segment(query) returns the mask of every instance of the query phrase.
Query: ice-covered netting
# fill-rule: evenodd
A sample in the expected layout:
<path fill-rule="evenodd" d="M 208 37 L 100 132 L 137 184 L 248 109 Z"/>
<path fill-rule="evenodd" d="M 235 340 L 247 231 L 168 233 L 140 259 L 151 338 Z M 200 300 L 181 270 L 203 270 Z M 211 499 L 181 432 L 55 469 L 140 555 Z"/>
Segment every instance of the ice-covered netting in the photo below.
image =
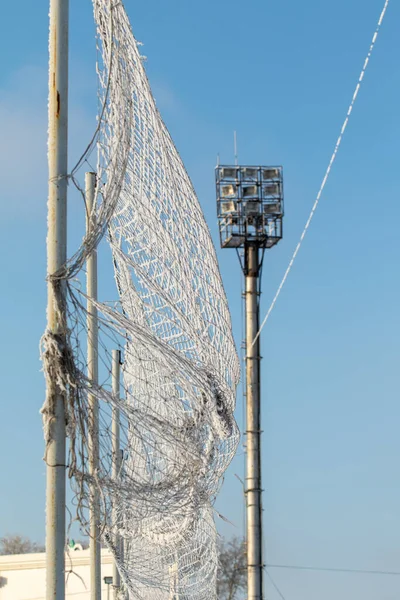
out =
<path fill-rule="evenodd" d="M 191 182 L 157 109 L 123 4 L 106 0 L 93 0 L 100 55 L 98 67 L 100 95 L 99 124 L 95 139 L 99 150 L 96 210 L 91 217 L 91 231 L 65 268 L 52 278 L 56 291 L 63 290 L 60 281 L 67 280 L 68 343 L 46 333 L 42 341 L 45 376 L 57 380 L 68 396 L 68 431 L 70 439 L 70 473 L 76 493 L 77 515 L 86 529 L 90 496 L 89 485 L 94 484 L 100 489 L 102 538 L 114 552 L 129 598 L 144 600 L 192 599 L 209 600 L 216 597 L 216 534 L 212 504 L 225 471 L 236 450 L 239 435 L 233 415 L 239 372 L 239 363 L 232 336 L 230 316 L 212 240 Z M 111 247 L 119 299 L 116 303 L 97 301 L 100 322 L 99 385 L 87 380 L 85 355 L 86 297 L 77 282 L 87 257 L 106 233 Z M 94 476 L 88 473 L 89 393 L 95 395 L 99 403 L 99 466 Z M 117 478 L 112 475 L 111 408 L 120 409 L 122 464 Z M 115 397 L 110 390 L 111 350 L 116 347 L 123 349 L 123 371 L 121 397 Z M 46 424 L 52 416 L 52 398 L 48 397 L 43 410 Z M 76 183 L 83 159 L 71 175 Z M 59 293 L 60 309 L 65 305 Z"/>

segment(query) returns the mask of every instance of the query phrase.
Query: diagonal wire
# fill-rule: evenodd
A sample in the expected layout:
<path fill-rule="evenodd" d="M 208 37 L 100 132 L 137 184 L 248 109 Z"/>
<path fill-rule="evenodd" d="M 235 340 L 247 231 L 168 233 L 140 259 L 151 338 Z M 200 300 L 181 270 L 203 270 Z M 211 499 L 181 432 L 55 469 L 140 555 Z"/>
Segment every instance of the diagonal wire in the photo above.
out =
<path fill-rule="evenodd" d="M 266 573 L 272 584 L 275 589 L 279 595 L 282 600 L 286 600 L 284 596 L 280 590 L 275 582 L 267 569 L 265 569 Z"/>
<path fill-rule="evenodd" d="M 332 155 L 313 206 L 300 238 L 281 282 L 259 330 L 254 339 L 252 345 L 254 345 L 266 323 L 274 307 L 291 270 L 305 236 L 307 232 L 318 205 L 332 168 L 334 163 L 352 112 L 359 93 L 360 88 L 374 48 L 378 35 L 381 26 L 387 10 L 390 0 L 385 0 L 384 6 L 382 11 L 375 31 L 362 69 L 350 104 L 338 138 Z"/>

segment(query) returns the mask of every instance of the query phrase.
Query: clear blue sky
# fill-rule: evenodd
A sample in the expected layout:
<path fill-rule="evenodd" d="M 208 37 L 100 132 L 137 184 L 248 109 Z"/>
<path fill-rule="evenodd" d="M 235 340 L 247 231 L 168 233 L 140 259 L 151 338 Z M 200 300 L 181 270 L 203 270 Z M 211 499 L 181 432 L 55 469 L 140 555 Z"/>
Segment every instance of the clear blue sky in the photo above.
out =
<path fill-rule="evenodd" d="M 399 398 L 400 202 L 399 140 L 400 136 L 399 3 L 392 0 L 357 104 L 321 204 L 286 287 L 263 334 L 263 476 L 267 561 L 273 563 L 368 569 L 400 570 L 400 407 Z M 297 1 L 231 0 L 188 2 L 181 0 L 125 1 L 136 37 L 144 44 L 148 72 L 158 104 L 193 180 L 216 243 L 218 239 L 214 199 L 214 168 L 218 151 L 223 162 L 233 162 L 233 129 L 237 131 L 240 163 L 284 164 L 286 208 L 284 241 L 267 256 L 263 280 L 262 312 L 266 311 L 298 239 L 322 179 L 382 7 L 382 0 Z M 44 538 L 44 468 L 40 409 L 45 393 L 38 355 L 39 339 L 45 327 L 45 253 L 46 219 L 47 2 L 18 1 L 3 5 L 0 32 L 0 137 L 1 205 L 0 267 L 2 275 L 0 356 L 2 373 L 0 536 L 8 532 L 20 532 L 40 541 Z M 96 98 L 94 31 L 89 0 L 71 0 L 71 164 L 86 143 L 95 123 Z M 270 570 L 286 600 L 399 600 L 400 577 Z M 223 535 L 240 535 L 243 530 L 243 497 L 236 473 L 243 477 L 243 456 L 235 458 L 216 506 L 236 527 L 220 524 Z M 217 251 L 231 307 L 236 341 L 241 342 L 241 276 L 234 251 Z M 70 230 L 81 208 L 72 196 Z M 239 389 L 237 418 L 242 425 L 242 399 Z M 269 585 L 269 599 L 280 598 Z"/>

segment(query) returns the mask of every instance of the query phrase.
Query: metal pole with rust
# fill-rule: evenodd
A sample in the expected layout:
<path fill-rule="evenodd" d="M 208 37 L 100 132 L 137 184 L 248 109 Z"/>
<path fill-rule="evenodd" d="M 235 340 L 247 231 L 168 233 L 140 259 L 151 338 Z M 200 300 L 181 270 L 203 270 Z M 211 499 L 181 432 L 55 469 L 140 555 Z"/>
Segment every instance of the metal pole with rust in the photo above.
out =
<path fill-rule="evenodd" d="M 259 245 L 249 243 L 245 248 L 245 274 L 246 338 L 246 444 L 247 448 L 246 459 L 246 488 L 247 540 L 248 584 L 248 600 L 263 600 L 263 567 L 262 544 L 261 462 L 260 397 L 260 342 L 259 338 L 254 342 L 259 329 L 259 276 L 260 272 L 259 257 Z"/>
<path fill-rule="evenodd" d="M 88 438 L 89 472 L 91 477 L 89 514 L 90 520 L 90 600 L 101 600 L 101 550 L 100 527 L 100 499 L 98 487 L 94 480 L 97 475 L 99 464 L 99 412 L 97 396 L 91 392 L 88 397 L 89 415 L 89 434 Z M 87 258 L 87 368 L 88 378 L 92 386 L 98 386 L 98 311 L 94 303 L 98 298 L 97 271 L 97 250 L 95 247 Z M 91 227 L 95 226 L 95 200 L 96 174 L 88 171 L 85 175 L 86 223 L 86 230 L 89 235 Z"/>
<path fill-rule="evenodd" d="M 48 290 L 47 330 L 50 335 L 56 336 L 62 346 L 66 323 L 62 299 L 65 294 L 65 286 L 57 281 L 58 302 L 56 298 L 53 275 L 57 273 L 66 262 L 67 217 L 68 141 L 68 46 L 69 0 L 50 0 L 49 69 L 48 138 L 48 157 L 49 179 L 48 206 L 47 264 Z M 46 459 L 46 600 L 65 600 L 65 560 L 66 446 L 65 397 L 55 381 L 48 381 L 47 397 L 51 402 L 51 411 Z"/>

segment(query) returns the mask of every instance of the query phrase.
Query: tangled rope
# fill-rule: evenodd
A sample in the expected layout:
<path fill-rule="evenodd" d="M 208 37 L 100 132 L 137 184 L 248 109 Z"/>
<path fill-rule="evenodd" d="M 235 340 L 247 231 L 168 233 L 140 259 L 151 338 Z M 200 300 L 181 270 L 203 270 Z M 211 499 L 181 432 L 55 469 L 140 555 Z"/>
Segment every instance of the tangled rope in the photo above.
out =
<path fill-rule="evenodd" d="M 99 124 L 86 152 L 90 152 L 96 140 L 98 149 L 96 205 L 90 218 L 91 226 L 81 245 L 60 271 L 51 276 L 59 315 L 64 318 L 61 336 L 45 333 L 42 340 L 42 359 L 49 392 L 43 410 L 46 441 L 50 440 L 55 388 L 64 393 L 69 441 L 69 473 L 75 493 L 76 513 L 81 526 L 87 531 L 91 486 L 98 487 L 101 503 L 101 538 L 113 552 L 127 592 L 135 600 L 165 600 L 174 597 L 208 600 L 215 598 L 217 561 L 216 534 L 212 505 L 223 475 L 237 448 L 238 432 L 233 414 L 240 367 L 232 335 L 230 316 L 212 239 L 188 175 L 157 109 L 123 4 L 106 0 L 93 0 L 101 59 L 98 66 L 100 97 Z M 111 249 L 119 300 L 115 302 L 93 301 L 99 315 L 99 384 L 88 379 L 85 351 L 87 328 L 86 296 L 81 285 L 86 260 L 105 236 Z M 99 463 L 95 474 L 89 468 L 91 426 L 89 396 L 96 398 L 99 408 Z M 118 407 L 120 417 L 122 464 L 117 477 L 113 474 L 111 411 Z M 121 398 L 111 392 L 111 351 L 119 347 L 124 354 Z M 75 181 L 84 162 L 84 154 L 70 175 Z"/>

